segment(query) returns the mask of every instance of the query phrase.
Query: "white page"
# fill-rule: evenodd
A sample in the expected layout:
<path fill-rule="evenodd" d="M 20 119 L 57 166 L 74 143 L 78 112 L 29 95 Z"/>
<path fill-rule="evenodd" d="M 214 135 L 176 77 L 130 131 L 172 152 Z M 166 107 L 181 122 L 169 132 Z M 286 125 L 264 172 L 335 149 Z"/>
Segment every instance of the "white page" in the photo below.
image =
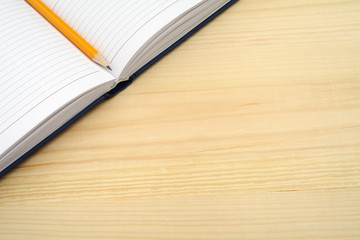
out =
<path fill-rule="evenodd" d="M 119 76 L 128 62 L 141 46 L 157 32 L 185 12 L 202 2 L 206 2 L 202 0 L 106 0 L 44 0 L 42 1 L 66 22 L 100 52 L 111 65 L 114 75 Z"/>
<path fill-rule="evenodd" d="M 0 159 L 3 154 L 29 132 L 37 127 L 47 118 L 83 93 L 103 84 L 109 84 L 109 89 L 114 80 L 113 76 L 91 61 L 31 7 L 24 0 L 0 0 L 0 129 Z"/>

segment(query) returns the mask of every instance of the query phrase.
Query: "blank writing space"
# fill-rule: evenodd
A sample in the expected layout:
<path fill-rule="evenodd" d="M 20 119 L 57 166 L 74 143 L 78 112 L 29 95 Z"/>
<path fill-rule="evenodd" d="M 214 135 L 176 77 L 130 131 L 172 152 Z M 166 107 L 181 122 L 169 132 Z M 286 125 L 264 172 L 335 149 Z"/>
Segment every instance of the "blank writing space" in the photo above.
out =
<path fill-rule="evenodd" d="M 16 121 L 52 94 L 75 80 L 87 75 L 98 70 L 71 44 L 67 42 L 63 36 L 49 24 L 34 10 L 24 1 L 17 0 L 2 0 L 0 11 L 0 135 Z"/>
<path fill-rule="evenodd" d="M 125 46 L 129 48 L 132 48 L 131 40 L 135 33 L 161 12 L 180 0 L 134 0 L 130 1 L 124 0 L 106 0 L 102 1 L 94 0 L 80 0 L 76 1 L 68 0 L 44 0 L 45 4 L 49 7 L 92 45 L 99 50 L 111 65 L 115 58 L 120 58 L 125 62 L 129 61 L 133 55 L 120 54 L 120 50 Z M 117 66 L 112 66 L 116 73 L 120 71 Z M 175 16 L 169 16 L 169 22 L 170 20 Z M 146 39 L 148 36 L 144 36 Z"/>

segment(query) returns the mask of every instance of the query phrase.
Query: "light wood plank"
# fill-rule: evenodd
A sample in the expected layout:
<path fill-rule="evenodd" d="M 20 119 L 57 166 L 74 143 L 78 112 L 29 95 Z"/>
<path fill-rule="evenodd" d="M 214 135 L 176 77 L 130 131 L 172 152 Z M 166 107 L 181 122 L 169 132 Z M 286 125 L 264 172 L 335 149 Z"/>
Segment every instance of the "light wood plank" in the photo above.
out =
<path fill-rule="evenodd" d="M 0 230 L 5 239 L 120 239 L 286 239 L 360 239 L 360 215 L 359 200 L 360 188 L 349 188 L 347 189 L 332 189 L 309 191 L 245 193 L 209 195 L 186 197 L 181 196 L 126 199 L 115 199 L 108 201 L 89 201 L 22 205 L 15 208 L 8 204 L 1 207 Z"/>

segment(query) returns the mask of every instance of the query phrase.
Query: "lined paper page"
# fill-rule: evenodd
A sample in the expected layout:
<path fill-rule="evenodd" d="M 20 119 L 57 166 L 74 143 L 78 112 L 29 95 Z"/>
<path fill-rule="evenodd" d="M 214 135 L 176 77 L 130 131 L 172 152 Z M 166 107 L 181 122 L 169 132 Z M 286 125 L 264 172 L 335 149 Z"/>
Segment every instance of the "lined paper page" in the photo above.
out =
<path fill-rule="evenodd" d="M 109 63 L 112 68 L 115 75 L 119 76 L 121 72 L 131 58 L 142 45 L 158 31 L 183 13 L 200 3 L 205 1 L 199 0 L 96 0 L 43 0 L 43 2 L 57 14 L 92 45 L 99 50 Z"/>
<path fill-rule="evenodd" d="M 111 75 L 93 63 L 45 20 L 23 0 L 1 0 L 0 17 L 0 156 L 30 131 L 36 127 L 45 119 L 50 116 L 57 110 L 86 91 L 113 79 Z"/>

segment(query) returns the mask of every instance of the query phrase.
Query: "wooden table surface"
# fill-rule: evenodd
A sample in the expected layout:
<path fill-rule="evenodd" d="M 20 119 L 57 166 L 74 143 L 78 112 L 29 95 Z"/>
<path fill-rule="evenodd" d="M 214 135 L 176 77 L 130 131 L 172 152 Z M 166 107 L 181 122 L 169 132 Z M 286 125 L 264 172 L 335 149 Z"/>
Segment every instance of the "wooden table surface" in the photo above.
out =
<path fill-rule="evenodd" d="M 27 160 L 0 180 L 0 239 L 246 239 L 360 239 L 360 0 L 242 0 L 216 19 L 138 78 L 127 90 L 98 106 Z"/>

